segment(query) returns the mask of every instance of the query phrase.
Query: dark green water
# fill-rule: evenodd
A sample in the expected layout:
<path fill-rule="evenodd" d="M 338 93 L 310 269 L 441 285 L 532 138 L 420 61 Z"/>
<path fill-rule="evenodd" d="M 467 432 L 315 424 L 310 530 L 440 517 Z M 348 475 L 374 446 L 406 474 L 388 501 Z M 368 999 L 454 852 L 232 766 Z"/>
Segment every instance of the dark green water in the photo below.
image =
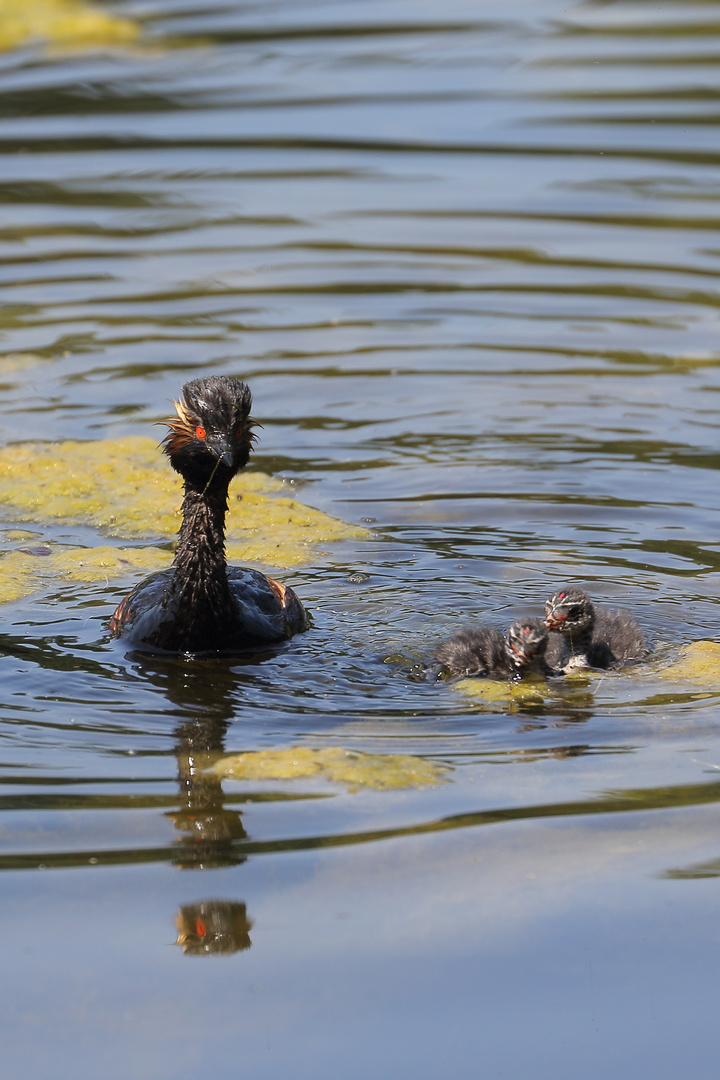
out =
<path fill-rule="evenodd" d="M 283 576 L 313 611 L 315 628 L 263 663 L 140 660 L 107 639 L 106 620 L 133 579 L 80 587 L 62 582 L 0 611 L 0 884 L 4 901 L 2 1059 L 7 1078 L 142 1080 L 404 1077 L 511 1080 L 715 1077 L 720 895 L 720 684 L 667 682 L 661 673 L 688 642 L 719 636 L 720 148 L 719 3 L 355 2 L 192 5 L 156 0 L 113 8 L 143 22 L 139 49 L 63 55 L 26 47 L 0 59 L 0 442 L 149 435 L 186 378 L 217 371 L 248 379 L 263 428 L 252 468 L 291 480 L 301 500 L 374 532 Z M 654 642 L 648 668 L 552 687 L 543 702 L 490 707 L 418 678 L 416 662 L 462 624 L 482 617 L 505 625 L 568 581 L 584 583 L 599 601 L 632 608 Z M 452 767 L 451 782 L 423 791 L 349 793 L 326 785 L 203 781 L 189 763 L 203 749 L 249 750 L 300 745 L 424 755 Z M 230 952 L 195 956 L 175 945 L 176 919 L 220 926 Z M 36 543 L 105 544 L 89 527 L 22 525 Z M 9 517 L 0 522 L 4 551 L 17 546 Z"/>

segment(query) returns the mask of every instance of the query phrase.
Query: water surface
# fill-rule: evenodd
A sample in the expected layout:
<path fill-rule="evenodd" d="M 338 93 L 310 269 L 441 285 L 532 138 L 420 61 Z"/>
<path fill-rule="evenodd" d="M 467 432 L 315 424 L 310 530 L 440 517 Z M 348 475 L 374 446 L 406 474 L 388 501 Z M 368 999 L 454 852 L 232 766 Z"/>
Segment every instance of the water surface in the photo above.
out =
<path fill-rule="evenodd" d="M 0 877 L 6 902 L 2 1052 L 8 1076 L 198 1077 L 498 1077 L 714 1076 L 720 857 L 720 680 L 665 677 L 688 643 L 718 637 L 717 421 L 720 246 L 717 65 L 720 43 L 718 3 L 422 3 L 151 3 L 107 6 L 141 24 L 136 48 L 56 53 L 28 44 L 0 61 L 0 437 L 2 443 L 149 435 L 186 379 L 215 371 L 248 379 L 263 428 L 251 468 L 284 479 L 297 498 L 370 531 L 282 575 L 312 609 L 314 629 L 270 657 L 198 662 L 140 657 L 107 640 L 106 620 L 134 577 L 80 586 L 62 579 L 3 609 L 0 634 Z M 541 613 L 543 600 L 565 582 L 584 584 L 600 602 L 632 608 L 654 643 L 649 666 L 547 686 L 539 697 L 490 704 L 423 676 L 432 648 L 461 625 Z M 449 781 L 424 791 L 353 791 L 320 782 L 220 782 L 199 773 L 207 755 L 296 745 L 420 755 L 450 768 Z M 2 548 L 108 543 L 92 529 L 5 516 L 0 523 Z"/>

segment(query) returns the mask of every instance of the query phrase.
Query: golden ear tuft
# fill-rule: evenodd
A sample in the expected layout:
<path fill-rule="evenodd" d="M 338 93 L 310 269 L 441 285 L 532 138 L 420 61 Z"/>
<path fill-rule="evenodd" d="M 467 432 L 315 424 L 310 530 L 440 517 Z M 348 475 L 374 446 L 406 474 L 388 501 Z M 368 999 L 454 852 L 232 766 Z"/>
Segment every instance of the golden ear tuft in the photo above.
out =
<path fill-rule="evenodd" d="M 177 413 L 177 416 L 163 422 L 177 430 L 182 427 L 186 428 L 189 433 L 194 425 L 194 421 L 187 406 L 183 400 L 173 402 Z"/>
<path fill-rule="evenodd" d="M 166 426 L 170 429 L 163 439 L 165 452 L 171 455 L 193 437 L 195 423 L 184 401 L 175 401 L 174 404 L 177 415 L 157 422 Z"/>

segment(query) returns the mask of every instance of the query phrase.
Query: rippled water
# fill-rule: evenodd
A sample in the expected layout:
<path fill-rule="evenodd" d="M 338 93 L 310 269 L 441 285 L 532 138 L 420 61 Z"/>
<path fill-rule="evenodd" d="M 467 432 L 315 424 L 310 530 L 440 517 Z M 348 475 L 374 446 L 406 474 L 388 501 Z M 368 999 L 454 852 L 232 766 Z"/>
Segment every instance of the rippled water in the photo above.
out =
<path fill-rule="evenodd" d="M 31 45 L 0 60 L 0 441 L 95 439 L 150 433 L 187 377 L 218 371 L 248 379 L 263 429 L 252 468 L 284 478 L 302 501 L 372 530 L 368 539 L 337 544 L 302 570 L 280 572 L 313 610 L 314 629 L 262 662 L 143 660 L 107 640 L 106 619 L 134 578 L 79 587 L 63 581 L 1 609 L 0 644 L 0 880 L 5 900 L 3 1058 L 8 1077 L 141 1077 L 501 1077 L 714 1076 L 720 857 L 720 678 L 666 679 L 687 643 L 718 636 L 717 410 L 720 153 L 717 140 L 720 10 L 717 3 L 422 3 L 150 3 L 115 7 L 141 23 L 140 45 L 125 51 L 53 53 Z M 423 677 L 423 660 L 458 626 L 483 618 L 506 624 L 568 581 L 585 584 L 599 600 L 632 608 L 653 640 L 654 658 L 645 668 L 552 685 L 538 698 L 490 704 Z M 296 746 L 422 755 L 451 767 L 450 781 L 425 791 L 350 791 L 317 783 L 216 781 L 198 773 L 204 753 Z M 13 521 L 0 522 L 2 546 L 100 543 L 90 528 Z M 177 925 L 207 944 L 216 930 L 225 955 L 173 945 Z"/>

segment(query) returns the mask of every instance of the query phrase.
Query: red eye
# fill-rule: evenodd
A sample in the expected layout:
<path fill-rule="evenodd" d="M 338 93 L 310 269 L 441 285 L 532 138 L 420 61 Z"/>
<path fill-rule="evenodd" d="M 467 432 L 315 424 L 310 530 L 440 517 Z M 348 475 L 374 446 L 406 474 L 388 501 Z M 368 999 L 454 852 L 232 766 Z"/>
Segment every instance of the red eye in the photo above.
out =
<path fill-rule="evenodd" d="M 206 431 L 202 426 L 198 425 L 195 432 L 197 438 L 202 439 L 206 439 Z"/>

